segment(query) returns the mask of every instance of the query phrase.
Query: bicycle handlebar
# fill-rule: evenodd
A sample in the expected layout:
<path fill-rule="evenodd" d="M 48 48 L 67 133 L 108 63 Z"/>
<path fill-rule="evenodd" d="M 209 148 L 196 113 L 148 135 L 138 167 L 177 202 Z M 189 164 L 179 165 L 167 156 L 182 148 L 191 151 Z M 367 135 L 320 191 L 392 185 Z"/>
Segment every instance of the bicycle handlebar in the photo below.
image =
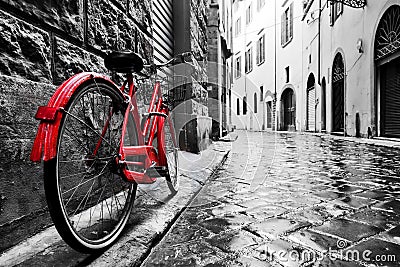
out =
<path fill-rule="evenodd" d="M 150 68 L 151 70 L 151 71 L 164 67 L 180 63 L 185 63 L 185 57 L 191 56 L 194 53 L 190 51 L 191 52 L 186 52 L 179 54 L 175 56 L 169 60 L 165 62 L 158 64 L 154 64 L 144 65 L 144 68 Z M 176 62 L 177 59 L 180 59 L 180 62 Z"/>

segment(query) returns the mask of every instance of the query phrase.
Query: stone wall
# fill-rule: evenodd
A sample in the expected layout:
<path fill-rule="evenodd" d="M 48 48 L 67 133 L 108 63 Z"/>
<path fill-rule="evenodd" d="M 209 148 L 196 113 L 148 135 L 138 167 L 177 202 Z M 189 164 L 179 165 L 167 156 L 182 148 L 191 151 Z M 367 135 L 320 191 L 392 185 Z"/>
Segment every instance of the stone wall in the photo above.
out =
<path fill-rule="evenodd" d="M 38 105 L 45 105 L 57 86 L 74 73 L 85 71 L 107 72 L 103 64 L 103 57 L 107 51 L 118 49 L 127 49 L 139 52 L 146 61 L 152 61 L 153 52 L 151 38 L 151 2 L 139 0 L 25 0 L 18 1 L 7 0 L 0 0 L 0 171 L 0 252 L 51 224 L 47 210 L 43 188 L 43 180 L 42 165 L 29 162 L 29 155 L 38 124 L 33 118 Z"/>
<path fill-rule="evenodd" d="M 185 60 L 190 64 L 175 68 L 175 75 L 184 76 L 184 79 L 175 79 L 174 89 L 179 92 L 183 90 L 185 94 L 184 102 L 177 105 L 174 110 L 175 118 L 175 128 L 179 131 L 179 140 L 181 148 L 196 153 L 207 148 L 211 131 L 211 119 L 209 116 L 207 104 L 208 98 L 208 93 L 205 87 L 208 81 L 207 68 L 208 63 L 206 55 L 208 51 L 207 20 L 207 0 L 174 0 L 174 13 L 181 16 L 175 16 L 174 25 L 175 54 L 192 51 L 193 55 Z"/>
<path fill-rule="evenodd" d="M 227 90 L 229 93 L 229 87 L 226 82 L 226 76 L 228 72 L 226 61 L 230 56 L 230 51 L 227 46 L 227 43 L 223 35 L 224 33 L 220 31 L 222 29 L 220 13 L 222 13 L 221 6 L 213 0 L 208 7 L 208 18 L 207 22 L 208 38 L 208 86 L 207 84 L 208 92 L 208 96 L 211 101 L 208 102 L 209 115 L 212 117 L 212 132 L 211 134 L 213 139 L 218 139 L 220 136 L 220 124 L 223 130 L 227 130 L 226 112 L 230 110 L 227 104 Z M 219 98 L 223 104 L 220 106 Z"/>

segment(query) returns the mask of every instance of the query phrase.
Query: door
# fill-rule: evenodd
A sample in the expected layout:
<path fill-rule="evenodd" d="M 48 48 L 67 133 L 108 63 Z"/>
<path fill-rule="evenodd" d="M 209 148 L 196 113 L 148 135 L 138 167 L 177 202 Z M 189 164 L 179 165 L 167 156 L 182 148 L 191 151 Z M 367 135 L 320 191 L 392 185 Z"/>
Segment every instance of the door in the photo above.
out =
<path fill-rule="evenodd" d="M 344 99 L 345 101 L 344 88 L 345 77 L 344 72 L 344 65 L 342 57 L 340 53 L 338 53 L 335 58 L 333 66 L 332 83 L 332 122 L 333 120 L 332 128 L 332 132 L 344 132 Z"/>
<path fill-rule="evenodd" d="M 400 5 L 394 4 L 387 9 L 383 15 L 377 29 L 375 39 L 375 60 L 378 67 L 379 76 L 380 94 L 380 134 L 384 136 L 400 138 L 400 19 Z"/>
<path fill-rule="evenodd" d="M 386 64 L 381 67 L 381 81 L 382 95 L 381 99 L 382 119 L 382 133 L 384 136 L 400 138 L 400 58 L 398 58 Z"/>
<path fill-rule="evenodd" d="M 295 119 L 296 105 L 294 96 L 294 92 L 292 89 L 288 88 L 283 92 L 282 97 L 282 110 L 283 122 L 282 129 L 285 130 L 294 131 L 295 129 Z"/>
<path fill-rule="evenodd" d="M 316 125 L 315 116 L 316 118 L 315 107 L 316 94 L 315 85 L 315 79 L 313 74 L 311 73 L 307 81 L 307 122 L 306 129 L 309 131 L 315 131 L 315 123 Z"/>
<path fill-rule="evenodd" d="M 322 79 L 321 92 L 321 130 L 324 131 L 326 130 L 326 83 L 325 78 Z"/>
<path fill-rule="evenodd" d="M 267 128 L 272 128 L 272 101 L 268 101 L 266 107 L 266 114 L 267 124 Z"/>
<path fill-rule="evenodd" d="M 315 87 L 312 87 L 307 90 L 307 130 L 311 131 L 315 131 Z"/>

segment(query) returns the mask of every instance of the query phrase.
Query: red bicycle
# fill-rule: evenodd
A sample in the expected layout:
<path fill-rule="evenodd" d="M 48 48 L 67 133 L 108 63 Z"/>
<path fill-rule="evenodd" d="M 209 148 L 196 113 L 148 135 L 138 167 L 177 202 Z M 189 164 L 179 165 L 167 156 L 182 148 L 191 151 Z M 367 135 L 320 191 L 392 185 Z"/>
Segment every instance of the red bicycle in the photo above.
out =
<path fill-rule="evenodd" d="M 132 209 L 138 184 L 147 184 L 155 182 L 158 177 L 165 177 L 171 193 L 176 193 L 179 185 L 177 170 L 178 151 L 173 125 L 168 106 L 163 99 L 160 82 L 155 82 L 152 97 L 144 123 L 139 115 L 136 94 L 137 89 L 134 85 L 134 73 L 140 73 L 145 66 L 152 70 L 172 64 L 174 59 L 160 65 L 144 66 L 143 60 L 137 54 L 130 52 L 113 52 L 106 56 L 105 65 L 109 70 L 127 74 L 121 89 L 108 77 L 95 73 L 80 73 L 68 79 L 57 89 L 47 105 L 39 107 L 35 117 L 40 123 L 31 154 L 31 160 L 36 162 L 44 160 L 44 184 L 46 197 L 51 217 L 59 234 L 74 249 L 82 252 L 89 253 L 105 249 L 115 241 L 126 224 Z"/>

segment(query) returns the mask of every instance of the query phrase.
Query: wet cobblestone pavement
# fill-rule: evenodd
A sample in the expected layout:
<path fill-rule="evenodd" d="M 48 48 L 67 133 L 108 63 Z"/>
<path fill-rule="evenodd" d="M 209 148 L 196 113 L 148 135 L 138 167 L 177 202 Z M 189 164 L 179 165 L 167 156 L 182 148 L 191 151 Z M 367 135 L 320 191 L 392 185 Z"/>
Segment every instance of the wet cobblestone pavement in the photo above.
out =
<path fill-rule="evenodd" d="M 325 136 L 304 135 L 293 133 L 266 133 L 237 131 L 238 139 L 232 143 L 232 149 L 226 163 L 204 188 L 161 242 L 153 250 L 143 265 L 148 266 L 400 266 L 400 169 L 398 165 L 400 158 L 400 149 L 381 147 L 347 141 Z"/>

